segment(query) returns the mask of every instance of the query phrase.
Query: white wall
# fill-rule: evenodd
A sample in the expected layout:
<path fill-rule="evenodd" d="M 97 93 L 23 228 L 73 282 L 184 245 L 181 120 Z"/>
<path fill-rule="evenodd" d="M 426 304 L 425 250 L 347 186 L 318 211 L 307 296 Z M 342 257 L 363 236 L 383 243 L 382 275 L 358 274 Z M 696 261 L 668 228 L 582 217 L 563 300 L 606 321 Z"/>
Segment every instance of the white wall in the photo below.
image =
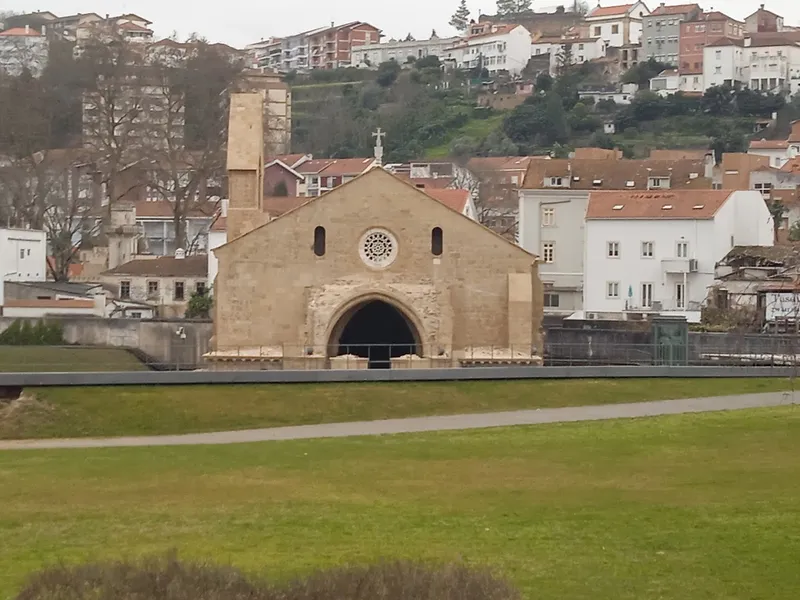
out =
<path fill-rule="evenodd" d="M 476 67 L 482 58 L 484 67 L 491 72 L 506 70 L 513 74 L 519 74 L 527 65 L 531 57 L 532 48 L 530 34 L 524 27 L 519 26 L 510 32 L 505 34 L 483 36 L 472 40 L 466 39 L 467 46 L 458 48 L 449 52 L 450 56 L 456 60 L 459 67 L 466 69 Z"/>
<path fill-rule="evenodd" d="M 210 231 L 208 237 L 209 250 L 208 255 L 208 284 L 210 289 L 213 285 L 218 272 L 218 260 L 213 250 L 227 243 L 227 232 L 223 231 Z"/>
<path fill-rule="evenodd" d="M 607 42 L 610 47 L 620 47 L 625 45 L 625 19 L 619 18 L 620 19 L 608 20 L 588 21 L 590 37 L 598 37 Z M 617 29 L 617 33 L 613 33 L 615 26 Z M 641 37 L 641 28 L 639 31 L 639 37 Z"/>
<path fill-rule="evenodd" d="M 705 87 L 721 86 L 726 82 L 745 82 L 745 77 L 743 72 L 744 64 L 744 55 L 743 48 L 736 46 L 729 46 L 715 47 L 704 47 L 703 79 Z"/>
<path fill-rule="evenodd" d="M 3 281 L 45 281 L 47 276 L 47 239 L 45 231 L 0 228 L 0 307 L 4 303 Z"/>
<path fill-rule="evenodd" d="M 653 282 L 653 301 L 662 303 L 663 310 L 676 310 L 676 283 L 684 283 L 684 275 L 666 273 L 662 260 L 677 259 L 677 246 L 680 241 L 688 242 L 688 258 L 698 259 L 698 272 L 686 275 L 686 304 L 705 302 L 708 287 L 714 283 L 715 264 L 735 245 L 774 245 L 771 216 L 759 192 L 737 191 L 732 194 L 713 220 L 669 220 L 665 219 L 633 220 L 595 219 L 586 222 L 584 293 L 584 310 L 591 312 L 622 312 L 628 300 L 632 309 L 641 308 L 641 284 Z M 641 258 L 641 242 L 654 242 L 654 258 Z M 607 282 L 619 282 L 620 297 L 616 299 L 607 298 Z M 607 248 L 608 242 L 620 242 L 620 258 L 609 258 Z M 633 289 L 633 297 L 628 299 L 629 287 Z"/>
<path fill-rule="evenodd" d="M 41 319 L 50 316 L 96 316 L 96 312 L 94 308 L 61 308 L 49 307 L 45 308 L 41 307 L 4 307 L 3 312 L 3 316 L 7 317 L 22 318 L 36 318 Z"/>

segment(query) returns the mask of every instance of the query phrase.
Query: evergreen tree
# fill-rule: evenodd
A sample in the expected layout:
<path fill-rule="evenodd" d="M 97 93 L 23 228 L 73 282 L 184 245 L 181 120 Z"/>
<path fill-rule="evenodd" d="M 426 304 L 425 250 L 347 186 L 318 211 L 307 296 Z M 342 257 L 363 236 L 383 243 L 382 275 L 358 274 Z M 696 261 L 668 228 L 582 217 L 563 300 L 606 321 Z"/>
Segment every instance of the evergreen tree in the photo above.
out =
<path fill-rule="evenodd" d="M 469 25 L 470 12 L 468 8 L 465 0 L 461 0 L 460 5 L 452 17 L 449 24 L 459 32 L 463 33 L 468 29 Z"/>
<path fill-rule="evenodd" d="M 517 0 L 497 0 L 497 15 L 501 17 L 512 16 L 516 14 L 517 10 Z"/>
<path fill-rule="evenodd" d="M 531 0 L 516 0 L 515 13 L 518 14 L 529 12 L 532 11 Z"/>

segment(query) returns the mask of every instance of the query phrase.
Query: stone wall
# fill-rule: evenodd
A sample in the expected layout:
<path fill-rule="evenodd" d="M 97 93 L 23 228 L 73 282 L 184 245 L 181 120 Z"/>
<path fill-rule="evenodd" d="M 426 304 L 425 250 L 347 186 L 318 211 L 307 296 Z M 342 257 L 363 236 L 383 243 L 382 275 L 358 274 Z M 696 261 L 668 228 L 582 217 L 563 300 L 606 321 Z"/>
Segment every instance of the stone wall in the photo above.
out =
<path fill-rule="evenodd" d="M 65 342 L 72 345 L 127 348 L 141 352 L 150 364 L 163 368 L 194 368 L 203 365 L 202 356 L 209 350 L 209 342 L 212 332 L 212 323 L 206 322 L 177 320 L 161 321 L 142 321 L 130 319 L 102 319 L 94 318 L 67 317 L 47 319 L 52 322 L 57 321 L 63 326 Z M 18 319 L 0 316 L 0 333 Z M 34 324 L 38 319 L 29 319 Z"/>

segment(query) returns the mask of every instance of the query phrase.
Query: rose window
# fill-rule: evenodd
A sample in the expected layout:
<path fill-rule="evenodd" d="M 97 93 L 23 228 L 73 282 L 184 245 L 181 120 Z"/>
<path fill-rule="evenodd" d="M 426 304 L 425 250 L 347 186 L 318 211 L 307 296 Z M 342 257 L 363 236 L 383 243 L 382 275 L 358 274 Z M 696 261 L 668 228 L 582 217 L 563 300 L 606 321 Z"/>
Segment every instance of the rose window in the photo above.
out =
<path fill-rule="evenodd" d="M 364 235 L 361 241 L 360 248 L 360 254 L 363 261 L 368 265 L 373 267 L 382 268 L 387 267 L 393 263 L 397 254 L 397 243 L 394 237 L 388 232 L 384 230 L 371 230 Z"/>

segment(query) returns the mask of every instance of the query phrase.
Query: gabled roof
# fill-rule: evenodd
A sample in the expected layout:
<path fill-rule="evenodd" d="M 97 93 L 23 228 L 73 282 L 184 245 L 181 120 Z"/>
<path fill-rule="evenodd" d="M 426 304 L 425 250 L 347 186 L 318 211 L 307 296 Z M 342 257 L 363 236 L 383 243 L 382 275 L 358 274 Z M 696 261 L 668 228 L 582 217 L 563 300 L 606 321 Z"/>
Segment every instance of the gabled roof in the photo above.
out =
<path fill-rule="evenodd" d="M 759 140 L 754 140 L 750 142 L 749 149 L 755 149 L 784 150 L 789 148 L 789 142 L 784 140 L 770 140 L 763 139 Z"/>
<path fill-rule="evenodd" d="M 273 166 L 278 166 L 286 171 L 292 175 L 299 180 L 304 180 L 304 176 L 286 163 L 279 159 L 274 159 L 264 164 L 264 168 L 266 169 Z"/>
<path fill-rule="evenodd" d="M 800 41 L 800 32 L 796 31 L 785 31 L 783 32 L 770 32 L 754 33 L 749 36 L 749 47 L 763 47 L 786 46 L 796 46 Z"/>
<path fill-rule="evenodd" d="M 160 277 L 187 277 L 202 278 L 207 276 L 208 263 L 206 255 L 195 255 L 179 259 L 171 256 L 167 256 L 151 259 L 140 259 L 134 260 L 104 272 L 101 276 L 115 276 Z"/>
<path fill-rule="evenodd" d="M 16 27 L 0 32 L 0 36 L 34 37 L 38 37 L 42 35 L 40 32 L 32 28 Z"/>
<path fill-rule="evenodd" d="M 763 3 L 759 8 L 759 9 L 755 11 L 746 17 L 748 19 L 754 16 L 758 15 L 762 15 L 774 17 L 778 19 L 782 19 L 783 17 L 775 13 L 764 8 Z"/>
<path fill-rule="evenodd" d="M 111 17 L 112 20 L 129 19 L 134 19 L 143 22 L 147 24 L 152 24 L 152 22 L 136 14 L 132 13 L 126 13 L 115 17 Z"/>
<path fill-rule="evenodd" d="M 739 24 L 743 24 L 742 22 L 732 18 L 725 14 L 719 11 L 712 11 L 708 12 L 701 13 L 698 17 L 686 22 L 689 23 L 695 23 L 711 21 L 729 21 L 734 22 Z"/>
<path fill-rule="evenodd" d="M 703 11 L 698 4 L 682 4 L 680 5 L 665 5 L 657 7 L 649 16 L 675 16 L 689 13 L 695 10 Z"/>
<path fill-rule="evenodd" d="M 321 172 L 322 176 L 351 176 L 362 174 L 376 163 L 374 158 L 353 158 L 351 159 L 333 159 Z"/>
<path fill-rule="evenodd" d="M 136 31 L 152 33 L 152 30 L 146 27 L 141 26 L 135 23 L 129 22 L 124 22 L 120 24 L 119 23 L 118 27 L 123 30 L 130 31 Z"/>
<path fill-rule="evenodd" d="M 470 159 L 467 164 L 468 169 L 476 173 L 508 172 L 509 171 L 526 171 L 529 165 L 532 160 L 546 160 L 548 157 L 512 156 L 504 157 L 475 157 Z"/>
<path fill-rule="evenodd" d="M 616 5 L 603 7 L 599 5 L 590 11 L 586 16 L 588 18 L 601 18 L 617 16 L 625 16 L 632 10 L 637 3 L 630 4 Z"/>
<path fill-rule="evenodd" d="M 470 199 L 470 191 L 462 189 L 442 189 L 428 188 L 423 190 L 426 194 L 459 213 L 463 213 Z"/>
<path fill-rule="evenodd" d="M 574 158 L 580 160 L 593 160 L 616 159 L 624 158 L 621 150 L 589 147 L 579 147 L 575 149 Z"/>
<path fill-rule="evenodd" d="M 704 160 L 707 155 L 713 151 L 706 149 L 689 150 L 691 149 L 676 150 L 667 149 L 653 149 L 650 153 L 650 160 Z"/>
<path fill-rule="evenodd" d="M 786 162 L 780 169 L 783 172 L 796 174 L 800 174 L 800 157 L 795 157 Z"/>
<path fill-rule="evenodd" d="M 601 219 L 680 219 L 703 220 L 713 219 L 717 212 L 734 192 L 722 190 L 680 190 L 667 192 L 594 192 L 590 194 L 586 216 L 586 220 Z"/>
<path fill-rule="evenodd" d="M 648 190 L 649 177 L 670 178 L 670 189 L 682 188 L 711 189 L 711 181 L 705 178 L 705 160 L 633 160 L 625 159 L 607 160 L 554 159 L 545 161 L 531 160 L 525 179 L 523 189 L 549 189 L 544 184 L 545 178 L 557 177 L 570 179 L 569 184 L 570 189 L 589 190 Z"/>
<path fill-rule="evenodd" d="M 744 47 L 744 39 L 736 39 L 725 37 L 723 37 L 707 44 L 706 43 L 706 47 L 714 47 L 735 46 Z"/>

